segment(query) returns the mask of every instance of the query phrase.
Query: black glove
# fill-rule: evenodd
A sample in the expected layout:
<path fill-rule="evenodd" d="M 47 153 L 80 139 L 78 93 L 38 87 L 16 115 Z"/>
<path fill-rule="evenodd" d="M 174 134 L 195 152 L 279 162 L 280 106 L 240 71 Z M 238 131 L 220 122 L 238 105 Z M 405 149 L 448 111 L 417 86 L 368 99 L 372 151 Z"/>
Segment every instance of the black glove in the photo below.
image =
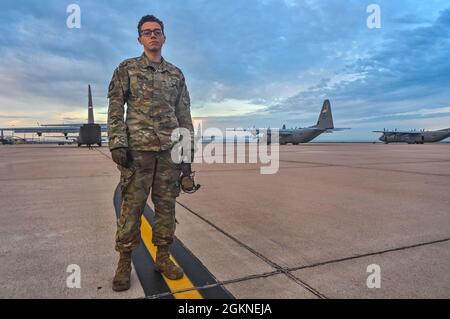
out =
<path fill-rule="evenodd" d="M 181 163 L 180 165 L 182 174 L 180 179 L 181 189 L 186 193 L 190 193 L 190 194 L 194 193 L 200 188 L 200 184 L 195 184 L 194 177 L 195 175 L 193 171 L 192 173 L 191 163 Z"/>
<path fill-rule="evenodd" d="M 191 175 L 192 173 L 191 163 L 186 163 L 182 162 L 180 165 L 181 171 L 183 175 Z"/>
<path fill-rule="evenodd" d="M 129 159 L 128 156 L 128 148 L 124 147 L 120 148 L 113 149 L 111 152 L 112 158 L 112 159 L 115 163 L 121 166 L 128 168 L 130 165 Z"/>

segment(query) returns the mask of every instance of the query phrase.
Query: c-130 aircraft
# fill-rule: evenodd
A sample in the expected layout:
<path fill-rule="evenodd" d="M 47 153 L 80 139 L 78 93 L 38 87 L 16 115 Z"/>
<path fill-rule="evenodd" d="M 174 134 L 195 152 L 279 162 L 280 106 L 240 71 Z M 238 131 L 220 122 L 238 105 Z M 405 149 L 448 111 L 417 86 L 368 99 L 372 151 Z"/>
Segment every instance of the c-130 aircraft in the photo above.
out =
<path fill-rule="evenodd" d="M 287 129 L 285 124 L 282 128 L 283 129 L 279 129 L 279 145 L 285 145 L 291 142 L 293 145 L 297 145 L 301 143 L 307 143 L 311 141 L 323 133 L 331 133 L 334 131 L 340 131 L 349 129 L 351 128 L 335 128 L 334 126 L 330 102 L 327 98 L 324 102 L 316 125 L 308 127 L 302 128 Z M 264 137 L 260 129 L 246 129 L 243 131 L 250 131 L 252 135 L 258 138 L 258 141 Z M 267 130 L 267 139 L 264 140 L 271 144 L 271 130 L 269 127 Z"/>
<path fill-rule="evenodd" d="M 393 143 L 397 143 L 420 144 L 438 142 L 447 138 L 450 137 L 450 128 L 432 131 L 427 131 L 423 130 L 419 131 L 396 131 L 398 130 L 391 131 L 387 130 L 379 131 L 372 131 L 378 133 L 383 133 L 383 135 L 378 139 L 386 144 Z"/>
<path fill-rule="evenodd" d="M 88 146 L 96 144 L 102 146 L 102 133 L 107 131 L 107 123 L 95 123 L 94 118 L 91 86 L 88 84 L 88 123 L 60 124 L 43 124 L 36 127 L 12 127 L 0 128 L 0 143 L 7 144 L 8 142 L 4 137 L 3 131 L 11 131 L 17 133 L 34 133 L 41 137 L 43 133 L 60 133 L 64 134 L 65 138 L 68 139 L 68 134 L 73 133 L 79 133 L 76 141 L 79 147 L 84 144 Z"/>

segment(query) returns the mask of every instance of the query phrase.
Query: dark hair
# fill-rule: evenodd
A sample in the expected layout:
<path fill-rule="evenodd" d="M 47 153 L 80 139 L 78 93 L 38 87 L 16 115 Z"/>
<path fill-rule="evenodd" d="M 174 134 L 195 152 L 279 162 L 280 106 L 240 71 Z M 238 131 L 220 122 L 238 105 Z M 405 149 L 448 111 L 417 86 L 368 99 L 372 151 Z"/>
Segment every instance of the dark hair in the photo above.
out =
<path fill-rule="evenodd" d="M 141 28 L 144 23 L 149 22 L 154 22 L 158 23 L 161 27 L 161 28 L 164 35 L 164 26 L 163 22 L 153 15 L 144 15 L 140 20 L 138 24 L 138 33 L 140 36 L 141 32 Z"/>

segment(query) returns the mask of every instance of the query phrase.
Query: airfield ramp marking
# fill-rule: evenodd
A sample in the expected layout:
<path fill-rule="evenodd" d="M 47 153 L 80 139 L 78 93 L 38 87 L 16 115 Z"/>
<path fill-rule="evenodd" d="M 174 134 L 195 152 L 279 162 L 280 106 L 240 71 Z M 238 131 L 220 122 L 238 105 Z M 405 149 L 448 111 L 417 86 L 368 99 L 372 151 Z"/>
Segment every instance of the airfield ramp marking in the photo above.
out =
<path fill-rule="evenodd" d="M 174 293 L 175 298 L 180 299 L 203 299 L 202 295 L 196 290 L 186 274 L 179 280 L 171 280 L 164 276 L 162 276 L 165 281 L 171 292 L 182 291 L 186 292 Z M 156 254 L 157 248 L 152 242 L 152 228 L 151 226 L 145 217 L 143 216 L 141 226 L 141 236 L 143 241 L 153 260 L 156 260 Z M 171 255 L 170 259 L 178 266 L 179 266 L 175 259 Z"/>
<path fill-rule="evenodd" d="M 142 217 L 141 230 L 141 236 L 142 240 L 138 248 L 133 253 L 133 263 L 147 298 L 166 298 L 189 299 L 235 299 L 232 295 L 208 270 L 182 243 L 176 236 L 171 247 L 172 260 L 184 269 L 185 275 L 181 280 L 170 280 L 155 270 L 154 262 L 156 257 L 156 249 L 151 240 L 152 236 L 153 212 L 150 207 L 146 204 Z M 117 217 L 119 218 L 122 199 L 121 192 L 121 187 L 119 182 L 114 193 L 114 205 Z"/>
<path fill-rule="evenodd" d="M 203 221 L 235 242 L 239 245 L 253 254 L 277 270 L 272 274 L 278 273 L 283 274 L 290 279 L 306 290 L 313 294 L 317 297 L 321 299 L 328 299 L 325 295 L 303 281 L 291 274 L 288 269 L 283 267 L 279 265 L 262 254 L 235 237 L 219 227 L 207 219 L 191 209 L 185 205 L 177 201 L 178 204 L 183 207 L 192 214 L 196 216 Z"/>
<path fill-rule="evenodd" d="M 139 246 L 133 253 L 133 262 L 145 294 L 147 298 L 175 298 L 186 299 L 190 298 L 221 299 L 234 299 L 233 295 L 220 283 L 216 279 L 198 259 L 175 237 L 174 242 L 171 248 L 171 259 L 184 269 L 185 275 L 180 284 L 176 281 L 171 280 L 155 271 L 154 261 L 156 257 L 156 249 L 151 240 L 151 235 L 153 220 L 153 212 L 146 203 L 142 216 L 141 231 L 142 240 Z M 120 183 L 116 187 L 113 200 L 117 218 L 119 218 L 122 199 Z M 112 160 L 110 156 L 96 148 L 92 148 L 110 160 Z M 203 293 L 198 293 L 200 289 Z"/>
<path fill-rule="evenodd" d="M 320 298 L 326 299 L 327 297 L 309 285 L 305 283 L 297 277 L 290 272 L 292 272 L 305 269 L 318 267 L 330 264 L 338 263 L 346 261 L 368 257 L 376 255 L 382 255 L 387 253 L 394 252 L 416 248 L 450 241 L 450 238 L 444 238 L 436 240 L 388 249 L 352 256 L 345 257 L 296 267 L 286 267 L 276 266 L 277 270 L 263 274 L 258 275 L 254 275 L 222 282 L 222 284 L 227 284 L 245 281 L 257 278 L 268 277 L 279 274 L 284 274 L 301 286 L 308 290 Z M 240 240 L 229 234 L 215 225 L 205 218 L 192 210 L 184 204 L 177 202 L 187 210 L 234 241 L 268 263 L 276 265 L 266 257 L 240 241 Z"/>

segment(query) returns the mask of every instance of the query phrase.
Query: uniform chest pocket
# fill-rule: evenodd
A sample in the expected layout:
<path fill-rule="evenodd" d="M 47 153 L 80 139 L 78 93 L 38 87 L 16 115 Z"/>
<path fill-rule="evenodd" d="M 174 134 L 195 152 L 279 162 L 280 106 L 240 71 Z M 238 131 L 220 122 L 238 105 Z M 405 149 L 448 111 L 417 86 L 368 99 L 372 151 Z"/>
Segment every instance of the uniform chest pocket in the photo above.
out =
<path fill-rule="evenodd" d="M 171 76 L 165 76 L 162 82 L 162 92 L 166 101 L 172 105 L 174 104 L 177 98 L 179 92 L 178 91 L 179 81 L 177 77 Z"/>
<path fill-rule="evenodd" d="M 166 85 L 172 87 L 177 87 L 178 85 L 178 78 L 177 78 L 173 76 L 170 76 L 165 78 Z"/>
<path fill-rule="evenodd" d="M 134 74 L 130 74 L 130 91 L 132 95 L 135 99 L 148 99 L 151 97 L 151 93 L 153 89 L 152 85 L 153 87 L 152 80 L 145 75 L 141 73 L 136 73 Z"/>

